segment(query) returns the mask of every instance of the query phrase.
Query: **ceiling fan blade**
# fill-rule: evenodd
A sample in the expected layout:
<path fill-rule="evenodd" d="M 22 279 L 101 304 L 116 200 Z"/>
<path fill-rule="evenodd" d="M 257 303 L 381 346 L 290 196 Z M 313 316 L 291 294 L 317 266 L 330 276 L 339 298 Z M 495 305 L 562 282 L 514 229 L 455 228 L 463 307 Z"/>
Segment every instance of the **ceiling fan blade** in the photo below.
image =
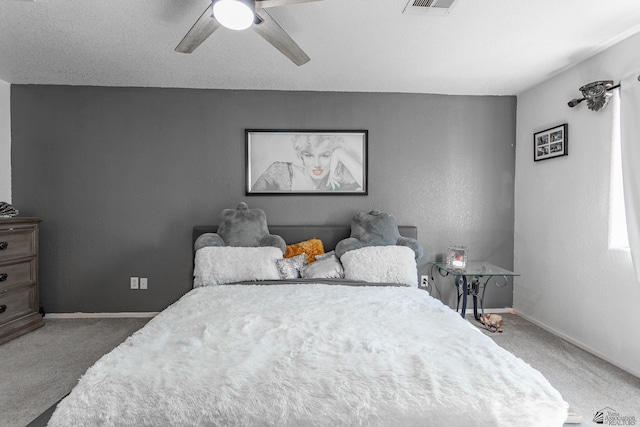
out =
<path fill-rule="evenodd" d="M 311 2 L 318 1 L 322 0 L 256 0 L 255 3 L 256 8 L 266 8 L 294 4 Z"/>
<path fill-rule="evenodd" d="M 187 33 L 175 49 L 175 51 L 185 53 L 191 53 L 205 40 L 215 31 L 220 27 L 220 25 L 217 20 L 212 17 L 212 7 L 210 4 L 204 12 Z"/>
<path fill-rule="evenodd" d="M 286 56 L 298 66 L 307 63 L 310 59 L 307 55 L 267 12 L 263 10 L 256 10 L 255 13 L 259 17 L 261 22 L 256 22 L 251 28 Z"/>

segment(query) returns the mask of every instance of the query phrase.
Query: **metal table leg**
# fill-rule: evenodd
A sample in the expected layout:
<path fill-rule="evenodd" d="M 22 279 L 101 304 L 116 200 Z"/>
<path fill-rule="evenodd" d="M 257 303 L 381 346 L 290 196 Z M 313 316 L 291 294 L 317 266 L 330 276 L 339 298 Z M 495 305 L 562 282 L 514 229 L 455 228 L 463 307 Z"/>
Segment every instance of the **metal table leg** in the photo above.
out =
<path fill-rule="evenodd" d="M 477 276 L 472 279 L 471 288 L 471 289 L 473 296 L 473 300 L 474 318 L 479 321 L 480 317 L 478 314 L 478 295 L 479 279 Z M 482 305 L 482 298 L 481 300 L 481 307 Z"/>
<path fill-rule="evenodd" d="M 478 288 L 475 289 L 474 298 L 474 314 L 477 320 L 481 322 L 485 327 L 485 328 L 491 332 L 496 332 L 498 328 L 489 326 L 485 324 L 484 304 L 483 304 L 485 292 L 488 284 L 492 277 L 497 277 L 495 276 L 488 276 L 484 284 L 481 284 L 478 277 Z M 481 316 L 478 316 L 476 306 L 476 298 L 481 286 L 482 292 L 480 298 Z M 502 276 L 504 280 L 504 284 L 500 286 L 497 282 L 495 286 L 502 287 L 506 286 L 508 280 L 506 276 Z"/>
<path fill-rule="evenodd" d="M 462 288 L 462 295 L 459 295 L 459 298 L 462 297 L 461 315 L 464 319 L 466 311 L 467 299 L 469 293 L 469 289 L 467 280 L 466 276 L 460 275 L 455 277 L 455 282 L 457 287 Z"/>
<path fill-rule="evenodd" d="M 474 310 L 474 316 L 477 321 L 483 321 L 480 319 L 484 319 L 484 303 L 483 305 L 485 291 L 488 283 L 491 277 L 487 277 L 484 283 L 481 284 L 480 277 L 476 276 L 473 280 L 472 285 L 473 296 Z M 478 314 L 478 299 L 480 300 L 480 304 L 481 314 Z M 481 289 L 482 291 L 481 295 L 479 295 Z"/>

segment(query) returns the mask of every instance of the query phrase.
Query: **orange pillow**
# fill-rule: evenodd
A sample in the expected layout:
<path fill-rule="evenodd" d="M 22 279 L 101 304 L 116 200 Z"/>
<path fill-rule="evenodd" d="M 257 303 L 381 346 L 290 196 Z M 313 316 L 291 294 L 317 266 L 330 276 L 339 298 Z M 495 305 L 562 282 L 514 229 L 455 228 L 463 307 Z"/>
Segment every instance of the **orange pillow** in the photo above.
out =
<path fill-rule="evenodd" d="M 307 263 L 311 263 L 315 261 L 315 256 L 325 253 L 321 239 L 313 238 L 299 243 L 288 245 L 286 247 L 286 251 L 283 258 L 288 258 L 296 256 L 305 253 L 306 257 Z"/>

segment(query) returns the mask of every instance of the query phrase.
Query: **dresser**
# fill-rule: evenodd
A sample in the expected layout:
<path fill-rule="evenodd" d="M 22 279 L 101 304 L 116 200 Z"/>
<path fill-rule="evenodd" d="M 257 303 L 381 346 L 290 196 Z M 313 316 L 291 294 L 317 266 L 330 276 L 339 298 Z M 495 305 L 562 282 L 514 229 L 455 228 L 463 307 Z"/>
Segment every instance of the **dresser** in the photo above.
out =
<path fill-rule="evenodd" d="M 44 325 L 44 323 L 39 311 L 38 258 L 38 234 L 40 218 L 30 217 L 14 217 L 12 218 L 0 218 L 0 344 L 10 340 Z"/>

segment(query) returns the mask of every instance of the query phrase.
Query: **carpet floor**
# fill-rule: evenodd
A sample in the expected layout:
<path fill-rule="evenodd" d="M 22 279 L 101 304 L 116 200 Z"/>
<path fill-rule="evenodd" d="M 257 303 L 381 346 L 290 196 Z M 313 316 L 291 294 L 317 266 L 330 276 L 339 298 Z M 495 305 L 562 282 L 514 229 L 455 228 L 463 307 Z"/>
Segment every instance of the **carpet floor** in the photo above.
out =
<path fill-rule="evenodd" d="M 70 392 L 80 377 L 95 361 L 121 343 L 129 336 L 147 323 L 149 319 L 132 318 L 86 319 L 49 319 L 45 316 L 45 325 L 39 329 L 8 342 L 0 346 L 0 415 L 0 424 L 4 427 L 23 427 Z"/>
<path fill-rule="evenodd" d="M 45 319 L 45 326 L 35 331 L 0 346 L 0 403 L 1 425 L 7 427 L 23 427 L 68 393 L 88 367 L 144 325 L 149 319 L 132 318 L 86 319 Z M 634 417 L 636 424 L 640 426 L 640 379 L 557 337 L 516 315 L 504 314 L 504 333 L 484 332 L 500 345 L 542 372 L 582 419 L 582 426 L 602 425 L 592 421 L 597 412 L 604 409 L 613 410 L 621 416 Z M 480 326 L 471 316 L 471 322 Z"/>
<path fill-rule="evenodd" d="M 621 416 L 635 417 L 635 425 L 640 425 L 640 378 L 633 375 L 562 339 L 516 315 L 510 314 L 502 314 L 504 322 L 504 333 L 493 333 L 485 331 L 496 343 L 522 359 L 541 372 L 561 394 L 565 400 L 582 419 L 582 426 L 591 426 L 602 425 L 594 421 L 595 414 L 604 409 L 613 410 Z M 472 317 L 466 316 L 475 324 L 480 325 Z"/>

